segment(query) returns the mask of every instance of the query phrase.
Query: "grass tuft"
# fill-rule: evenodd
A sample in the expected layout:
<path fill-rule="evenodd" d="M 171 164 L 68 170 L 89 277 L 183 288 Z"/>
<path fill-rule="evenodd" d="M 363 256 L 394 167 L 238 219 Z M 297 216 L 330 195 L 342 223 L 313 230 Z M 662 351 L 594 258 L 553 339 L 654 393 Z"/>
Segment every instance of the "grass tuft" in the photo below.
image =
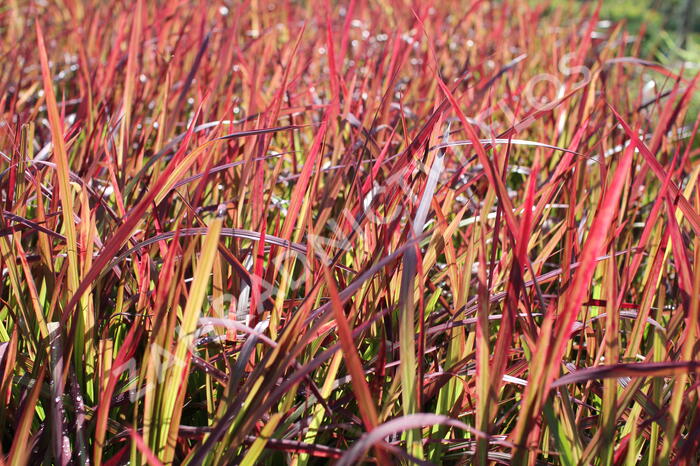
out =
<path fill-rule="evenodd" d="M 604 21 L 607 1 L 585 6 L 573 13 L 520 0 L 457 2 L 245 2 L 45 2 L 10 0 L 0 12 L 0 464 L 258 464 L 307 466 L 317 464 L 697 464 L 700 450 L 699 384 L 700 234 L 700 120 L 693 111 L 699 75 L 640 54 L 648 45 L 618 24 Z"/>

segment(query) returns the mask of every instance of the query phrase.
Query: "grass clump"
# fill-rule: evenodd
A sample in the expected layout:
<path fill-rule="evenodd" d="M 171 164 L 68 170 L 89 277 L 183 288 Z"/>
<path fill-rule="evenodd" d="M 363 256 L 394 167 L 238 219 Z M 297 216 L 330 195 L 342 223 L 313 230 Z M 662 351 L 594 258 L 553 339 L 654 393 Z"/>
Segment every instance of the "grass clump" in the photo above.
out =
<path fill-rule="evenodd" d="M 617 24 L 600 29 L 600 8 L 591 4 L 571 14 L 522 1 L 454 3 L 330 2 L 57 2 L 10 1 L 0 8 L 0 134 L 2 218 L 0 228 L 0 443 L 2 464 L 349 464 L 359 463 L 658 464 L 697 462 L 700 422 L 697 385 L 700 296 L 698 117 L 690 109 L 698 79 L 644 58 L 642 41 Z"/>

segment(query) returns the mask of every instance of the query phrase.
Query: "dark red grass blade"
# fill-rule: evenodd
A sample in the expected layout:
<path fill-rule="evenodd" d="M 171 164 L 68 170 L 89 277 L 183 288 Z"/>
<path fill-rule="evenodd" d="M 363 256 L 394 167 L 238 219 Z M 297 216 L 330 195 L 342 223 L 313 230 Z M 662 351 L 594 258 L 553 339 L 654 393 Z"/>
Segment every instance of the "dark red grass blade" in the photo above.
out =
<path fill-rule="evenodd" d="M 669 361 L 671 362 L 629 363 L 623 363 L 612 365 L 605 365 L 576 370 L 575 372 L 563 376 L 557 379 L 550 385 L 552 389 L 570 384 L 579 383 L 608 378 L 637 377 L 655 377 L 670 376 L 685 373 L 700 372 L 700 361 Z"/>

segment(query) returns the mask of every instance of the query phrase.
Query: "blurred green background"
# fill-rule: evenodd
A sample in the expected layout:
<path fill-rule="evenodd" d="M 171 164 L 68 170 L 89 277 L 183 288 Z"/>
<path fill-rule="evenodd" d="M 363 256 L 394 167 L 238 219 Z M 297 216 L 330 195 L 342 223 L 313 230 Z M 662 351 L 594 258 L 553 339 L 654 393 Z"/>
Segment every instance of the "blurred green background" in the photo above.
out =
<path fill-rule="evenodd" d="M 645 24 L 641 53 L 642 57 L 658 62 L 690 79 L 700 72 L 700 10 L 700 0 L 603 0 L 601 9 L 600 20 L 624 21 L 628 30 L 634 34 L 639 34 Z M 584 8 L 594 8 L 598 0 L 550 0 L 548 4 L 550 8 L 577 9 Z M 700 92 L 695 91 L 686 118 L 686 124 L 692 124 L 700 113 Z M 696 139 L 694 145 L 700 147 L 700 140 Z M 543 0 L 531 0 L 541 4 Z M 663 84 L 663 79 L 656 84 Z"/>
<path fill-rule="evenodd" d="M 700 5 L 700 0 L 603 0 L 603 5 L 601 11 L 601 19 L 608 19 L 614 21 L 626 21 L 629 31 L 639 32 L 642 24 L 646 24 L 644 51 L 647 56 L 667 65 L 677 68 L 684 64 L 687 71 L 695 74 L 700 68 L 700 12 L 696 11 Z M 570 0 L 552 0 L 551 5 L 555 7 L 572 8 L 579 8 L 584 4 L 591 6 L 596 3 L 589 0 L 578 1 Z"/>

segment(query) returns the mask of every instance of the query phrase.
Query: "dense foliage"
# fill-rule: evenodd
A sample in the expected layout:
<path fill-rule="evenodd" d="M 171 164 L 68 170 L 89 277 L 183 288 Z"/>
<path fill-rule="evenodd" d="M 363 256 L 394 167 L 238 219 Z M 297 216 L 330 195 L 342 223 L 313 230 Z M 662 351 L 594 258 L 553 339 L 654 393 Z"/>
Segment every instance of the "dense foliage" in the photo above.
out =
<path fill-rule="evenodd" d="M 0 464 L 322 464 L 391 463 L 695 464 L 700 444 L 697 344 L 700 337 L 700 215 L 698 117 L 690 111 L 698 76 L 646 60 L 641 37 L 614 23 L 600 22 L 600 8 L 590 1 L 573 14 L 523 0 L 452 2 L 422 1 L 275 2 L 7 0 L 0 7 L 0 268 Z"/>

